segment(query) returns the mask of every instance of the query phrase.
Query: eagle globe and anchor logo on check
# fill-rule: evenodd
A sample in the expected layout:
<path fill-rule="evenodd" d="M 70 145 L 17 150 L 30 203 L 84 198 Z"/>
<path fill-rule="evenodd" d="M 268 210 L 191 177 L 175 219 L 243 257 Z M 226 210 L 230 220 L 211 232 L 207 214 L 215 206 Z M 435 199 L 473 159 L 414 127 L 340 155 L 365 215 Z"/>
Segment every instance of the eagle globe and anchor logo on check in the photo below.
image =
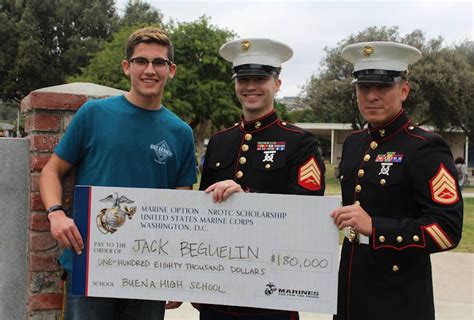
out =
<path fill-rule="evenodd" d="M 273 282 L 269 282 L 266 286 L 264 290 L 265 295 L 270 296 L 275 295 L 287 297 L 313 298 L 319 298 L 319 291 L 311 290 L 292 289 L 284 288 L 278 288 Z"/>
<path fill-rule="evenodd" d="M 136 212 L 137 207 L 135 206 L 128 207 L 127 205 L 134 203 L 134 201 L 129 199 L 123 195 L 119 196 L 119 194 L 115 192 L 115 193 L 110 195 L 103 199 L 98 201 L 105 202 L 109 202 L 113 203 L 112 207 L 106 208 L 101 209 L 97 215 L 96 220 L 98 228 L 103 234 L 110 234 L 115 233 L 118 229 L 124 225 L 126 218 L 131 219 Z"/>

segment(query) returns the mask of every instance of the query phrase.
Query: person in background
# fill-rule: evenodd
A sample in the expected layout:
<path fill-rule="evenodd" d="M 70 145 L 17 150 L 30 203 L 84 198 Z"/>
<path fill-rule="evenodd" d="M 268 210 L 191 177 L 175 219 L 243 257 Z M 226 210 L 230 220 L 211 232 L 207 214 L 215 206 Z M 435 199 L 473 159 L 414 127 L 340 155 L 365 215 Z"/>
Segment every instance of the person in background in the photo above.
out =
<path fill-rule="evenodd" d="M 461 157 L 457 157 L 455 160 L 455 164 L 457 172 L 457 176 L 459 185 L 461 188 L 466 184 L 468 184 L 468 178 L 467 167 L 463 158 Z"/>

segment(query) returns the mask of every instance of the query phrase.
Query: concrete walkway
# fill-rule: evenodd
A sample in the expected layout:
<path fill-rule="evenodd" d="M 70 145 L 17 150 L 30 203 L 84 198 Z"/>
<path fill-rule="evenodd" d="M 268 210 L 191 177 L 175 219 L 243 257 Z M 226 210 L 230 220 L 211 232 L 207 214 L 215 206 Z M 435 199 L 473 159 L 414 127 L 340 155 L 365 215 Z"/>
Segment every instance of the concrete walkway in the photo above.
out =
<path fill-rule="evenodd" d="M 433 277 L 435 296 L 436 320 L 470 320 L 474 319 L 474 274 L 473 270 L 474 266 L 474 254 L 466 253 L 459 253 L 446 252 L 431 255 L 433 270 Z M 195 320 L 199 319 L 198 312 L 188 303 L 184 303 L 179 309 L 171 310 L 166 313 L 165 320 Z M 330 320 L 333 316 L 307 313 L 302 313 L 300 317 L 303 320 Z"/>

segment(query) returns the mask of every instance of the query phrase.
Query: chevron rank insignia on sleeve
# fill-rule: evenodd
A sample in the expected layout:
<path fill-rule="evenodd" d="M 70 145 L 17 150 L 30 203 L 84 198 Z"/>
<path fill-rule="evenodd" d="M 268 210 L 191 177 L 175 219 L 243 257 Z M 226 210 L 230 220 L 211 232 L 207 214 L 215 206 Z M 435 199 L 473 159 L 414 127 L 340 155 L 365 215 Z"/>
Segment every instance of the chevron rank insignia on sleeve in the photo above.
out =
<path fill-rule="evenodd" d="M 459 196 L 457 188 L 456 181 L 452 174 L 446 169 L 442 162 L 436 175 L 430 179 L 430 186 L 431 194 L 433 201 L 445 205 L 449 205 L 455 203 L 459 200 Z"/>
<path fill-rule="evenodd" d="M 433 240 L 434 240 L 439 247 L 440 249 L 445 250 L 454 247 L 454 245 L 447 235 L 445 234 L 438 224 L 433 224 L 431 225 L 426 227 L 425 229 Z"/>
<path fill-rule="evenodd" d="M 298 172 L 298 184 L 302 187 L 306 189 L 315 191 L 321 189 L 321 171 L 313 155 L 309 160 L 299 167 Z"/>

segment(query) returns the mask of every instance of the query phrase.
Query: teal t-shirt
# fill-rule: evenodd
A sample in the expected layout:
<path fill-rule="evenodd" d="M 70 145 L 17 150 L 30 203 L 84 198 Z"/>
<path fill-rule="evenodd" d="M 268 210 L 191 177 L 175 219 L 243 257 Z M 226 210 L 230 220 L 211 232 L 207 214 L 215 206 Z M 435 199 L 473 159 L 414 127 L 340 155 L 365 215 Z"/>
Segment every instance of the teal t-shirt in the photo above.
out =
<path fill-rule="evenodd" d="M 190 186 L 196 182 L 196 163 L 194 149 L 194 142 L 192 129 L 183 121 L 165 107 L 152 111 L 137 107 L 131 103 L 123 95 L 104 99 L 89 101 L 80 108 L 73 118 L 60 142 L 54 151 L 61 158 L 71 164 L 76 165 L 76 185 L 112 186 L 121 187 L 162 188 L 172 189 L 178 187 Z M 71 271 L 71 252 L 67 249 L 60 260 L 63 267 L 67 270 Z"/>

